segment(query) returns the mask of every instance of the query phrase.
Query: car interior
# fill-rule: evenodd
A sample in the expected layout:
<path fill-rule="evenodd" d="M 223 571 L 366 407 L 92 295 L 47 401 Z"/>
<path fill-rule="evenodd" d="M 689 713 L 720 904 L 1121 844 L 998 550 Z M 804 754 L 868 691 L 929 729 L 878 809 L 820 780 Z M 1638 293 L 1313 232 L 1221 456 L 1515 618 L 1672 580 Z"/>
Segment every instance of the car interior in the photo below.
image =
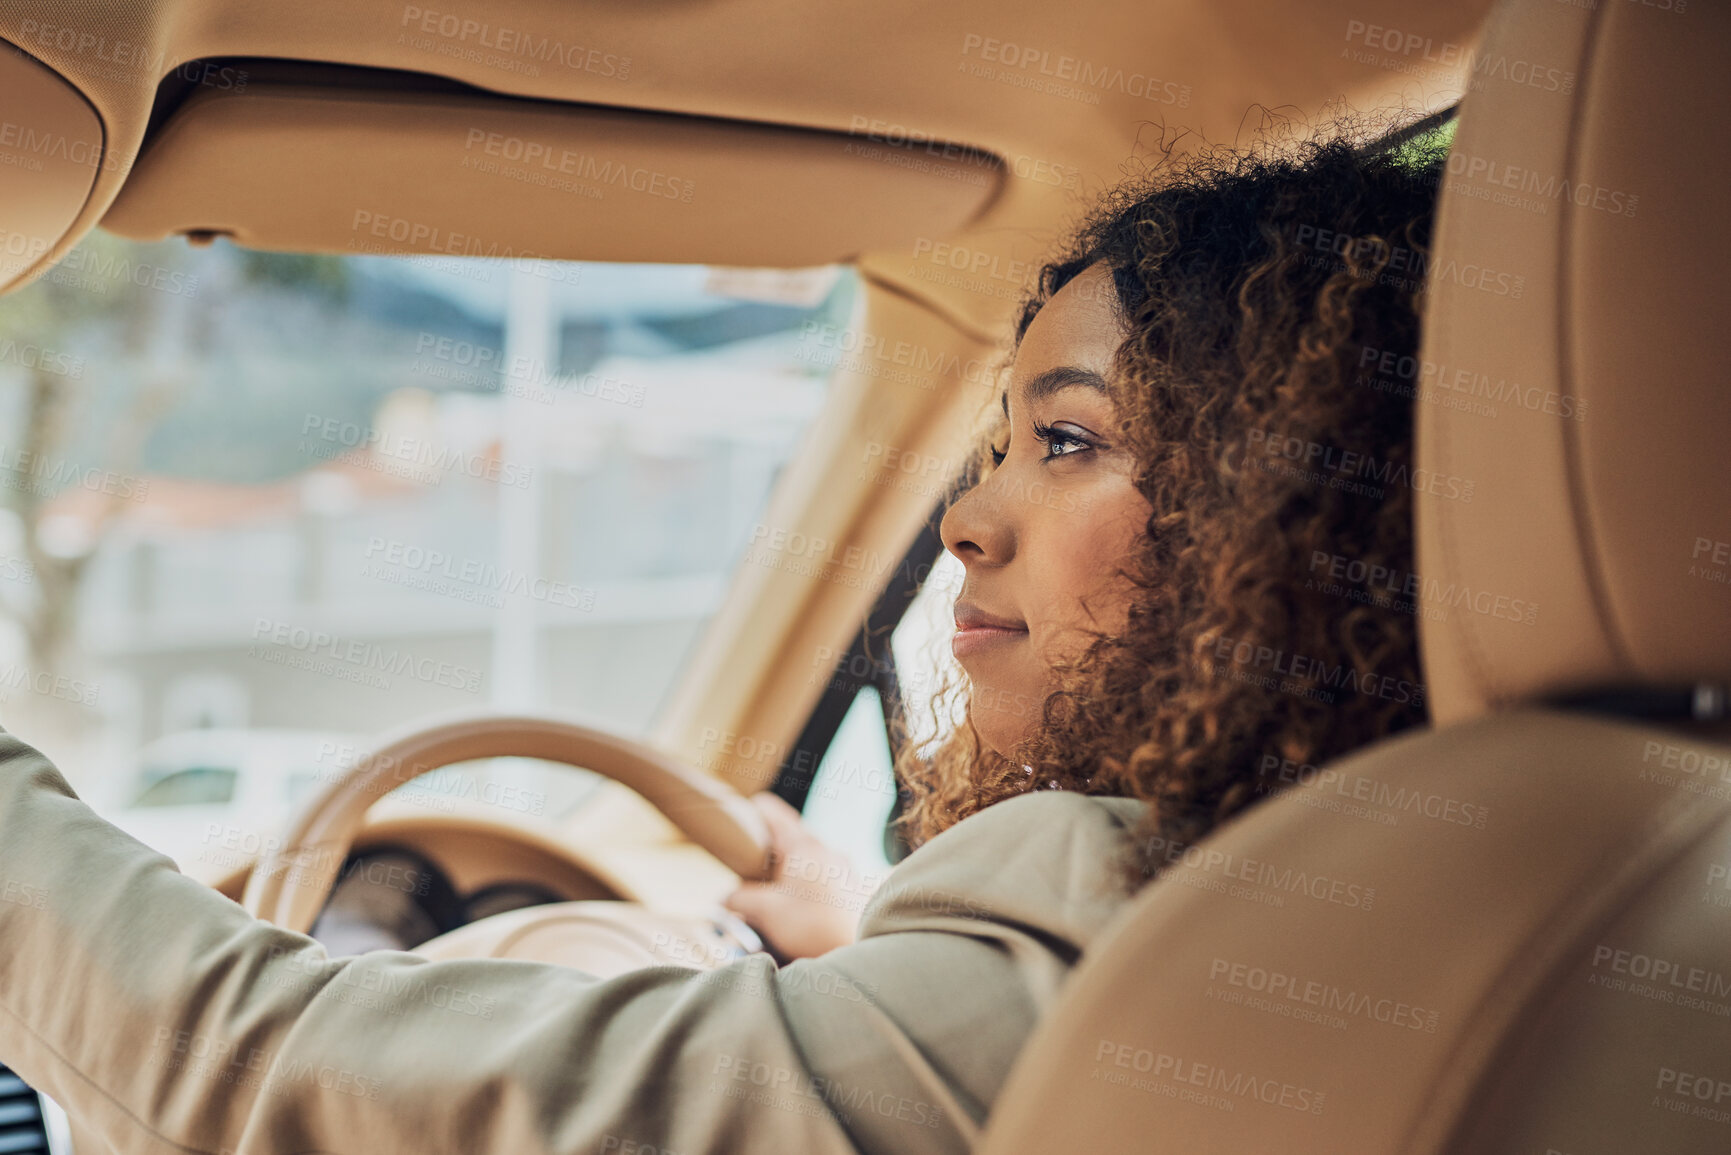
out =
<path fill-rule="evenodd" d="M 440 704 L 338 742 L 351 719 L 305 718 L 327 732 L 298 808 L 267 829 L 229 829 L 183 870 L 264 918 L 350 952 L 383 945 L 441 958 L 527 958 L 609 975 L 646 965 L 716 966 L 764 946 L 720 901 L 738 880 L 767 876 L 769 831 L 745 796 L 770 789 L 811 814 L 822 798 L 814 769 L 863 715 L 893 748 L 905 702 L 920 687 L 886 639 L 944 589 L 935 517 L 992 405 L 1013 311 L 1040 261 L 1100 194 L 1171 149 L 1247 141 L 1271 115 L 1321 122 L 1345 106 L 1453 128 L 1423 315 L 1425 364 L 1497 373 L 1585 408 L 1578 422 L 1512 404 L 1492 422 L 1441 404 L 1415 405 L 1419 464 L 1478 481 L 1476 499 L 1417 505 L 1418 571 L 1479 590 L 1537 590 L 1535 622 L 1466 613 L 1420 624 L 1431 725 L 1359 752 L 1186 849 L 1079 966 L 1018 1060 L 980 1143 L 981 1152 L 1721 1152 L 1731 1148 L 1731 640 L 1724 377 L 1731 246 L 1731 12 L 1702 0 L 1472 0 L 1464 5 L 1267 3 L 778 7 L 770 3 L 402 5 L 164 0 L 109 6 L 0 3 L 0 292 L 23 293 L 92 236 L 283 254 L 704 266 L 786 295 L 837 266 L 855 285 L 851 317 L 805 322 L 831 368 L 826 392 L 749 520 L 754 564 L 736 563 L 646 724 L 612 727 L 574 701 L 520 709 Z M 1325 982 L 1331 1007 L 1407 1002 L 1412 1029 L 1222 1007 L 1218 976 L 1230 959 L 1292 984 Z M 0 1152 L 102 1150 L 14 1075 L 0 1073 Z M 1412 790 L 1488 814 L 1483 823 L 1344 821 L 1316 799 L 1351 789 L 1360 798 Z M 479 759 L 531 760 L 565 769 L 519 779 L 465 773 Z M 906 850 L 876 811 L 866 825 L 890 864 Z M 1170 1079 L 1206 1067 L 1208 1094 Z M 1491 269 L 1512 276 L 1515 292 L 1486 292 Z M 706 944 L 670 959 L 668 941 Z"/>

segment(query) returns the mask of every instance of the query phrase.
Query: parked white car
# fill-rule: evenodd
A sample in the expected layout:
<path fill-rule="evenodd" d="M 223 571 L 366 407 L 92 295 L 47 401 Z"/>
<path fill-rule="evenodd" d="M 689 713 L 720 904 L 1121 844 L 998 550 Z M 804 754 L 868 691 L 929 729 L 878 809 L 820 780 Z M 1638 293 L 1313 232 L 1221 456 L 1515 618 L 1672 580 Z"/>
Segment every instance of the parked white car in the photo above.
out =
<path fill-rule="evenodd" d="M 199 878 L 223 874 L 257 854 L 267 841 L 278 836 L 291 815 L 315 787 L 337 770 L 331 751 L 354 748 L 355 736 L 329 732 L 278 729 L 202 729 L 167 734 L 143 748 L 136 770 L 125 779 L 106 817 L 135 837 L 170 857 L 186 872 Z"/>

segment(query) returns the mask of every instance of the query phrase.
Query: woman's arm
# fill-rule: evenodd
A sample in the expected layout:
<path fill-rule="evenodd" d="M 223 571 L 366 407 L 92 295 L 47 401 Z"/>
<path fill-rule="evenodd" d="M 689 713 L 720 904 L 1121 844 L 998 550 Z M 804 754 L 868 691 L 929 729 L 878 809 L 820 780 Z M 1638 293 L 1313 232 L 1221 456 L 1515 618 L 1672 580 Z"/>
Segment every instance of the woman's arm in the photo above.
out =
<path fill-rule="evenodd" d="M 483 1155 L 487 1152 L 699 1153 L 708 1151 L 947 1152 L 966 1150 L 1014 1054 L 1082 943 L 1116 903 L 1077 904 L 1052 891 L 1013 911 L 1025 898 L 991 887 L 976 895 L 980 854 L 926 855 L 927 869 L 899 870 L 866 917 L 867 941 L 779 970 L 762 954 L 710 973 L 658 967 L 602 981 L 566 968 L 498 960 L 432 962 L 394 951 L 333 960 L 312 940 L 262 923 L 91 813 L 41 754 L 3 734 L 0 738 L 0 1058 L 119 1151 Z"/>

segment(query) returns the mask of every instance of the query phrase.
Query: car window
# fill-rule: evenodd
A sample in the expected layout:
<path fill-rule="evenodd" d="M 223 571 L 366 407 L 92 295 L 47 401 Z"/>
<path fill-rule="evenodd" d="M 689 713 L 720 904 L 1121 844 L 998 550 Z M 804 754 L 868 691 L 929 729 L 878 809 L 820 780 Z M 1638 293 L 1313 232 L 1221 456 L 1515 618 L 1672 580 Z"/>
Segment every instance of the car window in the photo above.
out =
<path fill-rule="evenodd" d="M 962 563 L 947 551 L 937 555 L 929 575 L 891 635 L 890 641 L 898 675 L 908 738 L 917 748 L 930 748 L 952 733 L 961 720 L 962 709 L 947 688 L 964 676 L 949 647 L 954 633 L 954 605 L 966 575 Z"/>
<path fill-rule="evenodd" d="M 135 808 L 226 804 L 234 799 L 238 783 L 238 771 L 228 767 L 192 767 L 169 773 L 152 781 L 136 796 L 131 805 Z"/>
<path fill-rule="evenodd" d="M 885 826 L 894 809 L 897 791 L 892 752 L 882 699 L 876 687 L 867 684 L 858 691 L 824 753 L 803 803 L 804 820 L 823 840 L 844 851 L 866 872 L 886 870 L 892 863 L 886 849 Z M 953 630 L 953 604 L 964 574 L 960 561 L 943 552 L 934 560 L 926 580 L 889 636 L 907 741 L 927 749 L 949 734 L 959 721 L 953 699 L 942 694 L 947 679 L 961 676 L 948 646 Z"/>
<path fill-rule="evenodd" d="M 512 260 L 259 253 L 228 245 L 139 244 L 98 233 L 38 282 L 1 300 L 0 393 L 0 658 L 21 669 L 7 724 L 28 726 L 32 709 L 55 721 L 64 762 L 104 762 L 186 725 L 369 733 L 441 712 L 482 708 L 556 710 L 628 736 L 643 736 L 747 547 L 771 486 L 824 401 L 835 360 L 813 356 L 808 333 L 847 324 L 858 296 L 854 274 L 839 268 L 787 272 Z M 223 687 L 220 703 L 205 692 L 189 713 L 186 687 Z"/>
<path fill-rule="evenodd" d="M 820 761 L 802 812 L 807 826 L 823 841 L 847 854 L 864 872 L 880 874 L 889 869 L 882 833 L 896 798 L 890 747 L 886 733 L 880 697 L 876 689 L 868 685 L 859 691 Z"/>

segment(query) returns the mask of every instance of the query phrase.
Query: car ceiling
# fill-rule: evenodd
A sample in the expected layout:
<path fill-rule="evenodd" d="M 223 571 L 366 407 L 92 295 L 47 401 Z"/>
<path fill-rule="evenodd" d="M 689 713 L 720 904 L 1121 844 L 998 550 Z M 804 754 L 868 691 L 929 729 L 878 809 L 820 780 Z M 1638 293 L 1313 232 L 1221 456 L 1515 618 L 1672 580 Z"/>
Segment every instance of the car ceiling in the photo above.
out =
<path fill-rule="evenodd" d="M 1036 260 L 1089 201 L 1181 129 L 1181 144 L 1242 141 L 1264 108 L 1314 119 L 1343 98 L 1355 108 L 1430 111 L 1459 99 L 1462 60 L 1488 5 L 1273 3 L 1239 0 L 1096 5 L 841 3 L 817 7 L 764 0 L 666 0 L 660 3 L 317 0 L 281 5 L 192 0 L 116 5 L 0 2 L 0 35 L 75 88 L 99 120 L 106 155 L 65 228 L 21 274 L 39 273 L 97 223 L 141 238 L 184 229 L 190 200 L 247 242 L 248 214 L 262 218 L 252 244 L 330 251 L 354 247 L 334 222 L 350 219 L 345 204 L 314 221 L 304 208 L 370 188 L 375 196 L 421 196 L 416 212 L 483 237 L 506 226 L 556 237 L 546 255 L 588 259 L 705 260 L 770 266 L 848 258 L 968 329 L 989 333 L 1003 320 L 1010 297 L 908 276 L 910 257 L 944 242 L 962 247 L 962 262 Z M 427 103 L 426 122 L 510 133 L 516 115 L 588 149 L 662 148 L 702 163 L 708 195 L 672 209 L 644 195 L 587 223 L 574 201 L 523 200 L 494 181 L 494 195 L 439 202 L 416 150 L 435 148 L 436 132 L 411 141 L 416 99 Z M 317 115 L 253 121 L 209 70 L 180 106 L 151 119 L 161 80 L 186 62 L 216 60 L 259 75 L 250 95 L 316 94 Z M 990 186 L 966 188 L 941 169 L 969 148 L 992 157 Z M 909 138 L 934 144 L 894 154 L 909 160 L 860 169 L 856 152 Z M 304 151 L 268 181 L 247 175 L 284 149 Z M 292 227 L 272 221 L 268 194 L 302 212 Z M 0 171 L 0 202 L 30 176 Z M 385 116 L 367 108 L 402 94 L 412 103 Z M 306 65 L 341 65 L 371 73 L 309 72 Z M 817 232 L 815 243 L 788 243 L 789 234 Z M 430 76 L 460 85 L 423 91 Z M 270 148 L 247 144 L 273 132 Z"/>

